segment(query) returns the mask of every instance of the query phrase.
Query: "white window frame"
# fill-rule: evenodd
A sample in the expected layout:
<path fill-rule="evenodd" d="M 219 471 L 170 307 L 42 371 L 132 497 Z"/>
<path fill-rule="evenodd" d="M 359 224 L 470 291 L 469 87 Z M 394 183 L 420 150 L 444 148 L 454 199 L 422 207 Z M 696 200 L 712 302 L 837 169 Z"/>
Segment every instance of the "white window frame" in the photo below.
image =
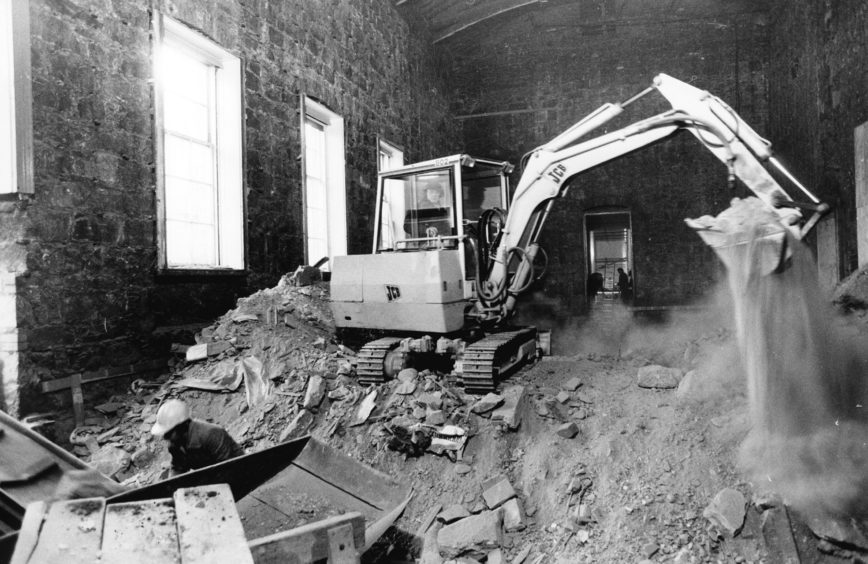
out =
<path fill-rule="evenodd" d="M 0 194 L 32 194 L 34 189 L 31 75 L 29 9 L 30 3 L 18 0 L 0 0 Z"/>
<path fill-rule="evenodd" d="M 377 168 L 378 172 L 384 172 L 398 168 L 404 165 L 404 153 L 402 149 L 396 145 L 389 142 L 381 138 L 378 138 L 378 157 Z"/>
<path fill-rule="evenodd" d="M 245 247 L 245 233 L 246 201 L 243 177 L 242 104 L 241 61 L 218 44 L 185 25 L 160 13 L 155 13 L 154 71 L 157 180 L 157 226 L 159 249 L 159 270 L 163 272 L 214 271 L 242 271 L 246 268 Z M 216 192 L 216 256 L 213 261 L 191 264 L 170 264 L 168 258 L 169 241 L 167 231 L 165 130 L 164 125 L 164 95 L 160 72 L 164 47 L 182 50 L 188 55 L 215 69 L 214 110 L 212 121 L 215 132 L 215 163 L 214 188 Z"/>
<path fill-rule="evenodd" d="M 323 257 L 310 255 L 308 204 L 307 146 L 305 138 L 306 124 L 309 118 L 322 125 L 325 135 L 325 164 L 326 174 L 325 183 L 326 187 L 327 255 L 329 259 L 347 254 L 347 208 L 345 162 L 344 122 L 343 118 L 312 98 L 302 94 L 301 99 L 302 110 L 301 131 L 304 186 L 303 194 L 304 206 L 305 260 L 308 265 Z"/>

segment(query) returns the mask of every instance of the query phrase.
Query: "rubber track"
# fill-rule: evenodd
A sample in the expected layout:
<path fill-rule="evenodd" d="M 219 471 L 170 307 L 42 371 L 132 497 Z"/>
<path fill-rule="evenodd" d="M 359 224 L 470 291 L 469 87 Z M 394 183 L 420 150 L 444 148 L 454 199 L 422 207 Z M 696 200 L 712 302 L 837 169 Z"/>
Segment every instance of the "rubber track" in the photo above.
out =
<path fill-rule="evenodd" d="M 386 380 L 386 376 L 384 372 L 384 362 L 386 355 L 400 343 L 401 339 L 394 337 L 384 337 L 368 343 L 361 348 L 357 356 L 357 363 L 356 370 L 358 381 L 363 385 L 384 383 Z"/>
<path fill-rule="evenodd" d="M 505 361 L 510 360 L 519 347 L 530 340 L 536 338 L 536 329 L 532 327 L 513 331 L 491 334 L 476 342 L 466 347 L 463 356 L 463 367 L 462 378 L 466 391 L 474 393 L 495 391 L 501 367 Z"/>

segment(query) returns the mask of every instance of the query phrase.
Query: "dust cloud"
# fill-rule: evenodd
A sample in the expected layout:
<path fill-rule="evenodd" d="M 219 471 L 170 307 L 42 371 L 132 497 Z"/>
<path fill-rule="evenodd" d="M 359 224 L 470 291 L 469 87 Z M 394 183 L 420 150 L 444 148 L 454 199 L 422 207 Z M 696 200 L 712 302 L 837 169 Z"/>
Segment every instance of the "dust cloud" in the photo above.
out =
<path fill-rule="evenodd" d="M 727 267 L 727 278 L 733 302 L 737 342 L 746 374 L 751 430 L 742 446 L 739 461 L 743 471 L 753 480 L 757 488 L 778 492 L 791 506 L 803 511 L 868 515 L 868 392 L 868 349 L 848 339 L 834 322 L 831 308 L 824 299 L 817 282 L 815 261 L 809 249 L 789 234 L 785 235 L 791 255 L 782 271 L 768 274 L 769 253 L 780 248 L 779 242 L 768 242 L 768 225 L 776 218 L 745 205 L 736 205 L 715 218 L 703 218 L 706 228 L 730 231 L 736 226 L 739 234 L 729 233 L 729 240 L 741 242 L 716 249 Z"/>

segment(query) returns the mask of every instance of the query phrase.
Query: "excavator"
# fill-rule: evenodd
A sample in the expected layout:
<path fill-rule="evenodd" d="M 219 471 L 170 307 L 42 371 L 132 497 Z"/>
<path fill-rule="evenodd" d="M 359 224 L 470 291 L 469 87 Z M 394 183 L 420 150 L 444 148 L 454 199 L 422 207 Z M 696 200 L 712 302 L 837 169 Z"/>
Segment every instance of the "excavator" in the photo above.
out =
<path fill-rule="evenodd" d="M 658 74 L 650 87 L 621 103 L 607 103 L 522 158 L 522 173 L 510 201 L 509 176 L 513 169 L 511 163 L 459 154 L 395 168 L 379 174 L 372 254 L 334 257 L 331 278 L 331 307 L 339 334 L 359 332 L 377 337 L 360 348 L 356 372 L 361 383 L 382 383 L 404 368 L 439 361 L 451 364 L 452 375 L 471 392 L 495 391 L 499 379 L 542 353 L 543 345 L 536 328 L 510 325 L 518 299 L 545 270 L 546 256 L 538 241 L 550 210 L 568 190 L 571 179 L 580 173 L 686 130 L 725 165 L 730 184 L 740 179 L 773 214 L 774 221 L 753 237 L 763 242 L 763 273 L 768 274 L 786 267 L 789 241 L 800 241 L 828 209 L 773 156 L 771 146 L 718 97 L 665 74 Z M 597 137 L 588 135 L 623 113 L 628 106 L 652 92 L 661 95 L 672 108 Z M 742 243 L 709 222 L 685 220 L 714 249 Z M 770 173 L 773 168 L 808 199 L 797 203 Z"/>

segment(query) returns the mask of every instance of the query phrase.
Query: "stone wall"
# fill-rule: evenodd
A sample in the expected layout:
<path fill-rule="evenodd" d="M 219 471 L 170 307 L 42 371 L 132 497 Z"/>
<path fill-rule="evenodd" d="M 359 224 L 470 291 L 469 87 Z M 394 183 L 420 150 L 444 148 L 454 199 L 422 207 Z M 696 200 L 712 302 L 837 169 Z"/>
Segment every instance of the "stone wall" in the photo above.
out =
<path fill-rule="evenodd" d="M 409 27 L 389 2 L 342 0 L 305 1 L 157 0 L 152 6 L 200 31 L 243 59 L 244 75 L 248 275 L 157 277 L 151 13 L 147 3 L 115 0 L 34 0 L 30 2 L 35 169 L 35 193 L 24 211 L 15 212 L 14 228 L 2 229 L 3 244 L 17 243 L 26 257 L 26 271 L 17 277 L 17 328 L 28 344 L 20 354 L 16 378 L 22 389 L 22 411 L 42 408 L 44 399 L 36 392 L 37 383 L 83 370 L 129 365 L 168 355 L 168 343 L 154 336 L 158 328 L 212 320 L 234 305 L 236 298 L 273 284 L 303 261 L 303 219 L 300 171 L 299 111 L 301 94 L 311 95 L 345 118 L 349 247 L 350 253 L 369 250 L 372 231 L 378 135 L 403 147 L 408 160 L 456 151 L 457 129 L 449 114 L 439 63 L 425 37 Z M 3 221 L 14 212 L 3 208 Z"/>
<path fill-rule="evenodd" d="M 605 102 L 622 102 L 651 85 L 654 76 L 662 72 L 716 94 L 732 106 L 759 133 L 767 132 L 767 83 L 769 31 L 764 3 L 734 2 L 721 4 L 718 14 L 705 4 L 705 16 L 696 18 L 665 10 L 649 10 L 647 15 L 628 18 L 587 9 L 590 5 L 611 7 L 611 3 L 553 2 L 540 9 L 515 10 L 449 42 L 456 95 L 452 107 L 463 123 L 466 146 L 473 154 L 490 155 L 519 163 L 521 155 L 555 136 Z M 557 202 L 544 233 L 543 244 L 550 254 L 550 271 L 542 291 L 536 298 L 561 302 L 563 313 L 578 313 L 583 306 L 587 273 L 583 212 L 602 206 L 622 207 L 632 215 L 636 304 L 684 304 L 707 293 L 719 275 L 718 259 L 683 223 L 683 218 L 721 212 L 732 197 L 748 195 L 744 188 L 728 189 L 725 168 L 688 133 L 682 135 L 613 162 L 575 178 L 565 201 Z M 669 108 L 656 93 L 631 106 L 625 114 L 599 132 L 620 127 Z"/>
<path fill-rule="evenodd" d="M 858 268 L 856 232 L 854 129 L 868 121 L 868 49 L 865 42 L 865 31 L 868 24 L 868 4 L 855 0 L 813 2 L 809 0 L 785 1 L 777 0 L 772 11 L 770 84 L 770 129 L 783 140 L 779 149 L 793 167 L 807 179 L 808 185 L 835 208 L 841 278 Z"/>

